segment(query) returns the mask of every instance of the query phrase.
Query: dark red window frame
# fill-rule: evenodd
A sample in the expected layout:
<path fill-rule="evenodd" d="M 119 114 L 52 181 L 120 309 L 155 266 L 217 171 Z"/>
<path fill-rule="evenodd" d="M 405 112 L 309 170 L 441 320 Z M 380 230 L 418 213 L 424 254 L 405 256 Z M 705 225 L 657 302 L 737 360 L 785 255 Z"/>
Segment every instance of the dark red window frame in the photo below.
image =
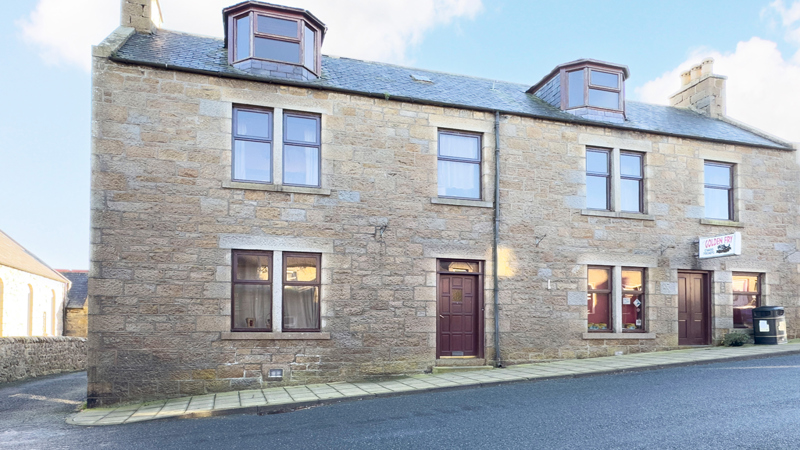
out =
<path fill-rule="evenodd" d="M 317 332 L 321 331 L 321 300 L 322 296 L 321 281 L 321 254 L 317 253 L 284 252 L 282 265 L 283 269 L 282 280 L 282 289 L 281 302 L 283 303 L 282 324 L 282 329 L 285 333 L 287 331 L 296 332 Z M 317 302 L 316 318 L 317 328 L 290 328 L 286 326 L 285 319 L 286 315 L 285 302 L 285 288 L 288 286 L 303 286 L 316 287 L 318 297 Z M 302 282 L 296 281 L 289 281 L 287 277 L 288 273 L 287 269 L 288 265 L 287 261 L 289 257 L 298 257 L 307 258 L 312 257 L 316 259 L 316 279 L 313 281 Z"/>
<path fill-rule="evenodd" d="M 235 285 L 268 285 L 272 290 L 273 270 L 273 251 L 247 250 L 232 250 L 231 279 L 231 331 L 256 332 L 268 332 L 272 331 L 272 327 L 260 328 L 235 328 Z M 267 281 L 259 280 L 237 280 L 238 259 L 237 255 L 253 255 L 267 257 L 269 262 L 269 272 Z M 269 324 L 273 324 L 272 317 L 272 311 L 275 299 L 271 294 L 271 305 L 269 311 Z"/>

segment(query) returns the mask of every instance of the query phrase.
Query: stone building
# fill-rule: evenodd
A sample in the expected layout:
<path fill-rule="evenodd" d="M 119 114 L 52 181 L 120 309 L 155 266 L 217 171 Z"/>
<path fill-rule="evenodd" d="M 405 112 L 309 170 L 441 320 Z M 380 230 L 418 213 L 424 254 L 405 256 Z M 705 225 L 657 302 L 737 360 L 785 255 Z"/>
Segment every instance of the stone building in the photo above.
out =
<path fill-rule="evenodd" d="M 794 146 L 726 118 L 724 107 L 725 82 L 707 60 L 689 73 L 670 107 L 625 100 L 626 66 L 587 59 L 561 65 L 539 80 L 522 85 L 321 55 L 326 26 L 308 11 L 248 1 L 223 10 L 226 38 L 216 39 L 159 29 L 160 13 L 155 0 L 123 0 L 122 25 L 93 50 L 92 243 L 89 289 L 89 405 L 279 385 L 354 379 L 429 371 L 441 365 L 501 365 L 715 344 L 728 332 L 751 325 L 748 312 L 756 303 L 786 306 L 790 338 L 798 333 L 798 171 Z M 698 258 L 700 237 L 724 236 L 708 251 L 721 258 Z"/>
<path fill-rule="evenodd" d="M 64 336 L 69 336 L 86 337 L 88 330 L 88 306 L 87 302 L 88 294 L 88 270 L 59 270 L 59 272 L 72 283 L 67 294 L 67 302 L 65 307 L 64 322 Z"/>
<path fill-rule="evenodd" d="M 63 315 L 66 293 L 70 285 L 70 281 L 51 268 L 0 230 L 0 337 L 43 336 L 61 336 L 63 329 Z"/>

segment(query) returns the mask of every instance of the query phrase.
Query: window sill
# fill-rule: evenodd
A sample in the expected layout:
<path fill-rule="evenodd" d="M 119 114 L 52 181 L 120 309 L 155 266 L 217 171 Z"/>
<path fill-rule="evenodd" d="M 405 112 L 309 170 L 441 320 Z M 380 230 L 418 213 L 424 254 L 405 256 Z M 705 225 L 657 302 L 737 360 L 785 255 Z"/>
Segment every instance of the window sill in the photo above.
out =
<path fill-rule="evenodd" d="M 221 340 L 330 340 L 331 336 L 329 332 L 221 332 Z"/>
<path fill-rule="evenodd" d="M 613 333 L 593 332 L 595 333 L 584 332 L 582 338 L 585 340 L 642 340 L 647 339 L 651 340 L 656 338 L 655 333 L 642 333 L 638 332 L 622 333 Z"/>
<path fill-rule="evenodd" d="M 331 190 L 329 189 L 310 187 L 290 186 L 274 184 L 253 183 L 232 181 L 222 181 L 222 188 L 234 189 L 253 190 L 280 192 L 323 195 L 327 196 L 331 195 Z"/>
<path fill-rule="evenodd" d="M 655 217 L 652 215 L 637 213 L 610 211 L 583 209 L 580 215 L 602 217 L 617 218 L 634 219 L 641 220 L 654 221 Z"/>
<path fill-rule="evenodd" d="M 481 208 L 494 208 L 494 202 L 483 201 L 479 200 L 460 199 L 450 198 L 444 198 L 434 197 L 430 199 L 432 204 L 438 204 L 456 206 L 478 207 Z"/>
<path fill-rule="evenodd" d="M 700 223 L 706 225 L 721 226 L 728 227 L 743 228 L 745 227 L 744 223 L 740 222 L 727 220 L 709 219 L 700 219 Z"/>

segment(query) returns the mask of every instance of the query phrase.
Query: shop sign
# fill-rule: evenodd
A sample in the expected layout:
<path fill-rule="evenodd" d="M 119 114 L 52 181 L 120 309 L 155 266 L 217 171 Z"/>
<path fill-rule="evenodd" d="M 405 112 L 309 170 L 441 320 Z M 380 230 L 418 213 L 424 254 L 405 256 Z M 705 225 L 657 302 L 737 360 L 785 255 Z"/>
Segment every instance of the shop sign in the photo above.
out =
<path fill-rule="evenodd" d="M 737 232 L 732 234 L 707 238 L 699 238 L 699 259 L 738 255 L 741 255 L 741 233 Z"/>

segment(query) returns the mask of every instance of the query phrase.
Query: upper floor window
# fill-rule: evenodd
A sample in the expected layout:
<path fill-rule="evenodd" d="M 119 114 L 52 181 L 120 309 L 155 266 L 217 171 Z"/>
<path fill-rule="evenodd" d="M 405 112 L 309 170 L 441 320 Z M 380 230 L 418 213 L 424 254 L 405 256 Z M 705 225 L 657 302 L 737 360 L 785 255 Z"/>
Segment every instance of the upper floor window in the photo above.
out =
<path fill-rule="evenodd" d="M 479 134 L 445 130 L 440 130 L 438 134 L 438 196 L 443 197 L 449 197 L 471 199 L 481 199 L 481 138 Z"/>
<path fill-rule="evenodd" d="M 246 107 L 234 107 L 233 114 L 233 125 L 232 180 L 267 183 L 272 183 L 272 112 L 268 110 Z"/>
<path fill-rule="evenodd" d="M 326 26 L 305 10 L 250 1 L 242 3 L 224 10 L 228 33 L 226 37 L 229 50 L 229 62 L 232 64 L 251 59 L 301 66 L 317 76 L 320 72 L 320 62 L 319 51 Z"/>
<path fill-rule="evenodd" d="M 710 219 L 733 220 L 733 165 L 728 163 L 712 162 L 707 161 L 704 165 L 704 188 L 705 210 L 705 217 Z"/>
<path fill-rule="evenodd" d="M 320 154 L 320 117 L 316 115 L 286 112 L 284 116 L 283 145 L 283 184 L 315 187 L 320 186 L 320 167 L 321 163 Z"/>
<path fill-rule="evenodd" d="M 610 149 L 586 148 L 586 188 L 587 208 L 591 209 L 640 213 L 644 212 L 644 155 L 640 153 Z M 619 176 L 615 175 L 618 167 Z M 618 191 L 618 196 L 612 195 Z"/>
<path fill-rule="evenodd" d="M 591 120 L 621 123 L 625 122 L 625 81 L 629 75 L 627 66 L 591 59 L 582 59 L 559 65 L 526 92 L 534 94 L 547 103 L 571 114 Z"/>

